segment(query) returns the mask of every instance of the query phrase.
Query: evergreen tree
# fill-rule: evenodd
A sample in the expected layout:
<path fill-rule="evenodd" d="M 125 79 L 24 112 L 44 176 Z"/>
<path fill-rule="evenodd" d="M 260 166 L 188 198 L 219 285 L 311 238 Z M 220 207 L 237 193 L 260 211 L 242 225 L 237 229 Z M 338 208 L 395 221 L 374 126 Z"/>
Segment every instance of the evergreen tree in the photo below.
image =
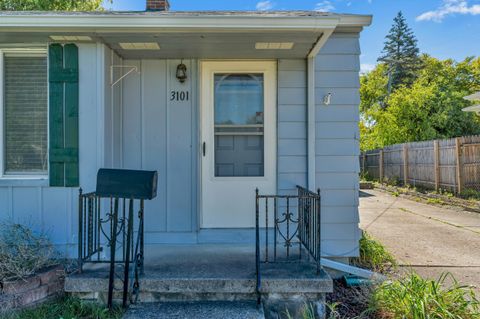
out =
<path fill-rule="evenodd" d="M 393 90 L 397 88 L 401 85 L 411 85 L 417 76 L 417 73 L 421 65 L 421 60 L 419 56 L 419 50 L 417 46 L 417 40 L 413 32 L 409 27 L 401 11 L 400 11 L 394 19 L 394 22 L 386 38 L 385 45 L 382 52 L 382 56 L 378 58 L 378 62 L 382 62 L 387 65 L 388 85 L 388 95 Z"/>

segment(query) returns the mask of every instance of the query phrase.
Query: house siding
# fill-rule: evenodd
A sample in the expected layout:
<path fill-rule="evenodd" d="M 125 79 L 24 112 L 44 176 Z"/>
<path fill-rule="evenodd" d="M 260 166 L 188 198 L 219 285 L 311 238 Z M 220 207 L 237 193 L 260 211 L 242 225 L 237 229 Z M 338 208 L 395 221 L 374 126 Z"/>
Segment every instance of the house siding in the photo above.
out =
<path fill-rule="evenodd" d="M 322 190 L 322 248 L 325 255 L 335 257 L 349 257 L 358 255 L 358 242 L 360 234 L 358 226 L 359 219 L 358 214 L 359 132 L 358 127 L 360 98 L 359 93 L 359 75 L 360 65 L 359 60 L 360 50 L 358 33 L 334 33 L 320 51 L 315 63 L 316 71 L 315 78 L 316 100 L 316 185 Z M 323 96 L 332 92 L 331 104 L 327 106 L 323 104 Z"/>
<path fill-rule="evenodd" d="M 75 248 L 77 237 L 78 188 L 57 188 L 48 186 L 48 180 L 15 180 L 1 179 L 0 184 L 0 221 L 8 221 L 25 224 L 36 230 L 45 232 L 58 247 L 59 252 L 64 252 L 67 256 L 75 256 Z M 78 44 L 79 50 L 79 88 L 80 92 L 79 103 L 79 129 L 80 143 L 79 147 L 80 181 L 81 185 L 90 189 L 94 186 L 97 169 L 102 164 L 98 161 L 101 157 L 98 145 L 102 144 L 102 134 L 97 135 L 97 128 L 101 128 L 103 124 L 102 116 L 100 111 L 103 107 L 103 101 L 98 99 L 100 89 L 103 84 L 102 70 L 98 56 L 104 53 L 104 45 L 88 44 Z"/>
<path fill-rule="evenodd" d="M 359 82 L 360 56 L 359 37 L 358 33 L 334 33 L 320 51 L 315 61 L 316 125 L 315 161 L 316 173 L 316 186 L 322 190 L 322 250 L 326 256 L 337 257 L 358 256 L 358 242 L 360 233 L 358 227 L 359 220 L 358 209 L 358 177 L 359 133 L 358 129 L 359 113 Z M 296 185 L 307 186 L 307 61 L 302 59 L 286 59 L 278 61 L 278 179 L 278 193 L 283 194 L 294 194 Z M 323 96 L 332 92 L 331 104 L 326 107 L 323 103 Z"/>
<path fill-rule="evenodd" d="M 306 112 L 307 106 L 307 77 L 306 60 L 302 59 L 286 59 L 278 61 L 278 81 L 277 138 L 278 142 L 277 149 L 278 164 L 277 175 L 277 185 L 279 194 L 292 194 L 296 193 L 296 185 L 306 185 L 307 181 L 307 116 Z"/>
<path fill-rule="evenodd" d="M 103 44 L 79 44 L 80 74 L 80 184 L 86 192 L 94 191 L 97 169 L 103 167 L 155 170 L 159 171 L 158 198 L 146 202 L 146 240 L 148 244 L 173 242 L 177 243 L 205 241 L 220 242 L 229 236 L 230 231 L 220 230 L 211 234 L 197 234 L 198 227 L 199 161 L 197 78 L 198 62 L 194 60 L 184 60 L 190 73 L 187 83 L 181 84 L 175 79 L 175 69 L 181 60 L 123 60 Z M 359 134 L 358 130 L 359 110 L 359 54 L 358 33 L 334 33 L 321 50 L 316 60 L 315 88 L 316 94 L 316 184 L 322 191 L 322 240 L 324 254 L 331 256 L 354 256 L 358 254 L 358 176 Z M 307 185 L 307 61 L 303 59 L 279 59 L 278 63 L 277 120 L 277 186 L 279 195 L 296 193 L 295 185 Z M 74 249 L 77 237 L 77 188 L 48 188 L 48 181 L 0 180 L 0 207 L 3 219 L 14 220 L 48 232 L 54 242 Z M 131 74 L 111 89 L 110 65 L 136 66 L 140 72 Z M 170 101 L 169 91 L 190 91 L 190 101 Z M 323 106 L 323 95 L 332 92 L 332 104 Z M 113 79 L 119 78 L 126 69 L 115 68 Z"/>
<path fill-rule="evenodd" d="M 132 74 L 123 80 L 122 107 L 122 116 L 121 167 L 127 169 L 158 170 L 159 178 L 157 198 L 145 203 L 145 220 L 146 242 L 150 244 L 175 241 L 180 242 L 196 241 L 194 233 L 197 229 L 197 208 L 196 203 L 197 183 L 197 153 L 196 148 L 198 136 L 197 125 L 197 106 L 195 93 L 197 80 L 196 72 L 197 60 L 184 61 L 190 73 L 186 83 L 180 84 L 175 76 L 176 68 L 181 60 L 125 60 L 123 65 L 136 66 L 140 72 Z M 189 91 L 189 101 L 170 101 L 170 91 Z"/>

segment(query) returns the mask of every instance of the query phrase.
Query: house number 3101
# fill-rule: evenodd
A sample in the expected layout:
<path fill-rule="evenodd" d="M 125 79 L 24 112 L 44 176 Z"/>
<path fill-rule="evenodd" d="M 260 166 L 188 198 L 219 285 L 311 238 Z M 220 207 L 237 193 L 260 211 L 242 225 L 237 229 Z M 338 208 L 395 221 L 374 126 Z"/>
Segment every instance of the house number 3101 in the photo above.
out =
<path fill-rule="evenodd" d="M 188 101 L 189 99 L 189 92 L 187 91 L 171 91 L 170 100 L 171 101 Z"/>

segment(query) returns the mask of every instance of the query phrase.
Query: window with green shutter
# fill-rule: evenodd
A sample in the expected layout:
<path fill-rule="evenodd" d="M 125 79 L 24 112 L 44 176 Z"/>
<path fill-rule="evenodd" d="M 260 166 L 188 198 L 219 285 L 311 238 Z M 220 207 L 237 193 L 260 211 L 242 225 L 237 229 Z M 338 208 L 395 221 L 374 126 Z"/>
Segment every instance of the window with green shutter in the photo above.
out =
<path fill-rule="evenodd" d="M 79 140 L 78 130 L 79 94 L 78 80 L 79 76 L 78 67 L 78 47 L 74 44 L 50 44 L 49 49 L 49 132 L 50 139 L 49 158 L 50 165 L 49 169 L 50 185 L 59 187 L 63 186 L 68 187 L 72 187 L 79 186 L 79 156 L 78 152 Z"/>
<path fill-rule="evenodd" d="M 2 167 L 1 175 L 10 176 L 41 176 L 47 175 L 48 167 L 48 93 L 47 70 L 47 56 L 45 51 L 33 51 L 5 50 L 0 52 L 0 75 L 0 93 L 0 102 L 3 97 L 3 108 L 2 112 L 3 118 L 3 137 L 0 142 L 3 146 Z"/>

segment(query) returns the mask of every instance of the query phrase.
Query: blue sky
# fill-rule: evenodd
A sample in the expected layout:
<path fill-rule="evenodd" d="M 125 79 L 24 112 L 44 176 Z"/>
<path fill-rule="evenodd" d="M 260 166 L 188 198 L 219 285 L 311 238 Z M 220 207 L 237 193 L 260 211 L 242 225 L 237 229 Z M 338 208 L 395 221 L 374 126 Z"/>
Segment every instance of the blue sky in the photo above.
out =
<path fill-rule="evenodd" d="M 410 26 L 417 37 L 420 50 L 441 59 L 452 58 L 458 61 L 468 56 L 480 56 L 480 0 L 269 0 L 170 0 L 171 10 L 293 10 L 318 10 L 345 13 L 371 14 L 374 16 L 372 26 L 366 28 L 362 34 L 361 41 L 362 53 L 361 57 L 362 69 L 367 70 L 373 66 L 383 47 L 384 38 L 391 26 L 393 18 L 399 10 L 403 12 Z M 146 0 L 113 0 L 113 4 L 107 4 L 106 7 L 115 10 L 144 10 Z"/>

